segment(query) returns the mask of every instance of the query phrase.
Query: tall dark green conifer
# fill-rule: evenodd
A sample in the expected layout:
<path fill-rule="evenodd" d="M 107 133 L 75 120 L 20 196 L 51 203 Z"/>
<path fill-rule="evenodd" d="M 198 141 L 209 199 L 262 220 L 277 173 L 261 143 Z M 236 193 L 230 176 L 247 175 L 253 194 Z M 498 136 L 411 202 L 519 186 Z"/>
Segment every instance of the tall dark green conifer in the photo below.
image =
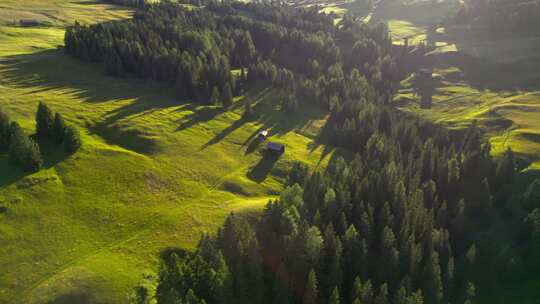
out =
<path fill-rule="evenodd" d="M 54 138 L 57 143 L 59 143 L 63 142 L 66 130 L 66 125 L 62 116 L 60 113 L 56 113 L 54 123 L 54 129 L 53 127 Z"/>
<path fill-rule="evenodd" d="M 6 113 L 4 113 L 0 108 L 0 150 L 5 149 L 9 147 L 10 137 L 10 125 L 11 123 L 9 118 Z"/>
<path fill-rule="evenodd" d="M 37 136 L 41 139 L 48 138 L 52 138 L 54 134 L 54 116 L 53 111 L 43 102 L 39 102 L 38 109 L 36 115 L 36 130 Z"/>
<path fill-rule="evenodd" d="M 232 92 L 230 85 L 227 83 L 223 89 L 222 98 L 223 107 L 225 108 L 229 108 L 232 104 L 233 99 Z"/>
<path fill-rule="evenodd" d="M 221 98 L 218 90 L 217 87 L 213 87 L 210 99 L 210 104 L 215 105 L 219 104 Z"/>
<path fill-rule="evenodd" d="M 43 162 L 41 156 L 39 147 L 36 142 L 35 142 L 26 135 L 20 126 L 16 123 L 12 123 L 10 129 L 10 145 L 9 149 L 12 160 L 20 165 L 24 170 L 32 172 L 36 172 L 40 170 L 42 166 Z"/>
<path fill-rule="evenodd" d="M 64 150 L 69 153 L 73 153 L 77 151 L 81 146 L 82 145 L 82 141 L 78 129 L 72 126 L 67 126 L 65 130 L 64 141 Z"/>
<path fill-rule="evenodd" d="M 318 284 L 315 272 L 313 269 L 309 272 L 304 292 L 302 303 L 305 304 L 317 304 L 318 302 Z"/>

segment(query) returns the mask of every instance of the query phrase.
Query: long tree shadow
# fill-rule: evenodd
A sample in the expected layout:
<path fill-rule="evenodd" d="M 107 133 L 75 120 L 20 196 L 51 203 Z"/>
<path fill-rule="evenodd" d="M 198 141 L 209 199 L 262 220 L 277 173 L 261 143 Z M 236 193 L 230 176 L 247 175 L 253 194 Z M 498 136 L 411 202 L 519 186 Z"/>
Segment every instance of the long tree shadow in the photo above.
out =
<path fill-rule="evenodd" d="M 39 52 L 27 55 L 19 55 L 8 57 L 0 62 L 0 74 L 3 82 L 12 84 L 17 87 L 27 89 L 29 95 L 51 92 L 64 94 L 87 103 L 95 103 L 97 108 L 102 103 L 113 104 L 120 101 L 122 104 L 106 113 L 102 119 L 87 125 L 89 131 L 101 137 L 110 144 L 114 144 L 139 153 L 152 153 L 156 148 L 156 144 L 152 139 L 145 137 L 144 130 L 132 129 L 126 130 L 120 127 L 117 122 L 124 119 L 132 119 L 168 107 L 176 107 L 181 104 L 173 97 L 169 88 L 161 84 L 136 78 L 113 78 L 105 76 L 100 64 L 83 62 L 72 58 L 64 53 L 62 49 L 56 49 Z"/>
<path fill-rule="evenodd" d="M 303 109 L 297 113 L 283 110 L 280 105 L 280 100 L 272 90 L 265 90 L 249 100 L 252 100 L 254 116 L 254 121 L 261 126 L 256 130 L 246 139 L 242 145 L 244 147 L 252 144 L 254 139 L 258 136 L 259 132 L 263 130 L 268 130 L 271 136 L 275 135 L 280 136 L 295 130 L 299 130 L 317 120 L 323 119 L 327 114 L 325 111 L 316 105 L 309 104 L 305 102 L 301 102 L 299 108 Z"/>
<path fill-rule="evenodd" d="M 466 31 L 460 28 L 449 27 L 444 34 L 434 30 L 428 31 L 428 41 L 432 44 L 443 42 L 449 45 L 455 45 L 457 51 L 436 52 L 427 58 L 427 63 L 437 68 L 445 69 L 452 67 L 458 68 L 460 72 L 448 76 L 451 81 L 462 81 L 474 88 L 480 90 L 488 89 L 495 92 L 504 91 L 529 90 L 537 90 L 540 86 L 538 71 L 539 66 L 534 59 L 540 47 L 540 37 L 537 38 L 539 42 L 536 48 L 536 53 L 529 50 L 522 50 L 515 45 L 515 51 L 521 55 L 507 63 L 494 60 L 489 54 L 495 53 L 498 46 L 504 48 L 508 42 L 495 36 L 490 36 L 478 31 Z"/>
<path fill-rule="evenodd" d="M 28 175 L 30 173 L 24 171 L 15 164 L 13 162 L 5 151 L 2 151 L 0 155 L 0 187 L 8 186 L 14 183 Z"/>
<path fill-rule="evenodd" d="M 213 138 L 202 146 L 200 150 L 203 150 L 210 146 L 218 143 L 234 131 L 239 128 L 246 123 L 246 119 L 240 118 L 228 127 L 223 130 Z"/>
<path fill-rule="evenodd" d="M 263 152 L 263 156 L 257 165 L 256 165 L 247 173 L 247 177 L 256 182 L 259 183 L 263 182 L 267 177 L 280 157 L 280 155 L 267 151 Z"/>
<path fill-rule="evenodd" d="M 0 153 L 0 171 L 0 188 L 3 187 L 9 186 L 22 180 L 26 177 L 33 174 L 33 172 L 29 172 L 24 170 L 10 158 L 8 151 L 2 150 Z M 40 141 L 39 144 L 43 163 L 42 170 L 51 168 L 60 163 L 64 160 L 69 157 L 69 154 L 65 153 L 63 149 L 63 145 L 61 145 L 46 141 Z"/>
<path fill-rule="evenodd" d="M 159 92 L 168 91 L 166 86 L 150 81 L 132 77 L 126 78 L 112 78 L 105 75 L 101 64 L 84 62 L 73 58 L 63 52 L 62 47 L 29 54 L 11 56 L 4 58 L 0 64 L 0 72 L 4 82 L 13 83 L 16 87 L 34 89 L 27 94 L 59 90 L 86 102 L 100 103 L 118 100 L 135 99 L 147 95 L 149 91 Z"/>
<path fill-rule="evenodd" d="M 257 137 L 250 137 L 249 142 L 245 151 L 245 155 L 248 155 L 256 151 L 259 147 L 264 141 L 264 138 L 259 136 L 255 136 Z"/>
<path fill-rule="evenodd" d="M 190 128 L 198 124 L 204 123 L 209 121 L 213 119 L 225 111 L 223 108 L 217 107 L 212 107 L 204 106 L 196 104 L 192 104 L 191 107 L 185 108 L 193 111 L 193 113 L 186 116 L 179 120 L 180 125 L 177 127 L 176 131 L 182 131 Z"/>

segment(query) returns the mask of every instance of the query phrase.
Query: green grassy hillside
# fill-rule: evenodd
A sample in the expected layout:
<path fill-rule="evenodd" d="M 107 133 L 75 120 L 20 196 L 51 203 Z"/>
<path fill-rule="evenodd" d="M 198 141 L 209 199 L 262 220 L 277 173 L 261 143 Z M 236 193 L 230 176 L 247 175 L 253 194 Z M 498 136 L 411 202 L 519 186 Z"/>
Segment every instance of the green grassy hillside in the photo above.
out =
<path fill-rule="evenodd" d="M 63 44 L 63 27 L 76 19 L 87 23 L 130 16 L 129 10 L 92 1 L 8 1 L 0 5 L 0 66 L 0 106 L 30 134 L 34 129 L 34 114 L 39 101 L 44 101 L 81 130 L 84 142 L 82 149 L 70 157 L 54 147 L 42 146 L 45 156 L 45 169 L 35 174 L 26 174 L 10 164 L 6 153 L 0 153 L 0 204 L 7 207 L 7 212 L 0 215 L 0 303 L 123 303 L 148 266 L 156 266 L 159 252 L 169 247 L 192 248 L 202 233 L 214 231 L 229 212 L 253 212 L 261 209 L 266 202 L 277 194 L 292 162 L 299 160 L 315 167 L 325 162 L 332 151 L 314 144 L 314 139 L 326 116 L 317 110 L 298 116 L 281 113 L 272 92 L 261 88 L 250 91 L 244 96 L 236 98 L 232 111 L 226 112 L 216 107 L 176 101 L 167 87 L 135 79 L 105 78 L 100 67 L 82 63 L 68 57 L 57 47 Z M 273 139 L 286 144 L 287 152 L 278 160 L 263 155 L 262 149 L 251 142 L 254 136 L 262 128 L 269 129 Z M 21 28 L 8 25 L 15 18 L 43 18 L 49 24 L 36 28 Z M 251 123 L 241 120 L 245 100 L 251 100 L 259 117 Z"/>

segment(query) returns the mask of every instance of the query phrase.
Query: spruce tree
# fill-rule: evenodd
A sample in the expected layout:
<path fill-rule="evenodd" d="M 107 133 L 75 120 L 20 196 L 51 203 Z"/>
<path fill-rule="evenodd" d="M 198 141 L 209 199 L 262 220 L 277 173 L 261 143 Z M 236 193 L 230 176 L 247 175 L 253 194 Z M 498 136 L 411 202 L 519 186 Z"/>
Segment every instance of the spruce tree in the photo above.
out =
<path fill-rule="evenodd" d="M 60 113 L 56 113 L 54 123 L 54 129 L 53 127 L 54 133 L 54 138 L 57 143 L 59 143 L 63 142 L 65 134 L 66 125 L 62 116 Z"/>
<path fill-rule="evenodd" d="M 219 89 L 218 91 L 217 87 L 213 87 L 210 99 L 210 104 L 215 105 L 216 105 L 220 102 L 220 98 Z"/>
<path fill-rule="evenodd" d="M 69 153 L 73 153 L 75 152 L 81 147 L 82 143 L 78 129 L 72 126 L 68 126 L 65 128 L 64 143 L 64 150 Z"/>
<path fill-rule="evenodd" d="M 225 108 L 229 108 L 232 104 L 233 99 L 232 92 L 230 85 L 227 83 L 224 88 L 223 90 L 222 99 L 223 107 Z"/>
<path fill-rule="evenodd" d="M 39 147 L 36 142 L 29 138 L 24 132 L 20 126 L 16 123 L 12 123 L 10 129 L 11 129 L 10 140 L 10 149 L 9 147 L 10 156 L 14 162 L 19 164 L 25 171 L 36 172 L 40 170 L 43 163 L 41 156 Z"/>
<path fill-rule="evenodd" d="M 339 291 L 338 287 L 335 287 L 333 290 L 328 303 L 331 304 L 341 304 Z"/>
<path fill-rule="evenodd" d="M 315 272 L 313 269 L 309 272 L 304 292 L 303 300 L 303 304 L 316 304 L 318 301 L 318 284 Z"/>
<path fill-rule="evenodd" d="M 54 115 L 52 111 L 44 102 L 39 102 L 38 109 L 36 115 L 36 130 L 37 136 L 41 139 L 48 138 L 52 138 L 54 130 Z"/>
<path fill-rule="evenodd" d="M 10 137 L 10 120 L 8 116 L 0 109 L 0 149 L 5 149 L 9 147 Z"/>

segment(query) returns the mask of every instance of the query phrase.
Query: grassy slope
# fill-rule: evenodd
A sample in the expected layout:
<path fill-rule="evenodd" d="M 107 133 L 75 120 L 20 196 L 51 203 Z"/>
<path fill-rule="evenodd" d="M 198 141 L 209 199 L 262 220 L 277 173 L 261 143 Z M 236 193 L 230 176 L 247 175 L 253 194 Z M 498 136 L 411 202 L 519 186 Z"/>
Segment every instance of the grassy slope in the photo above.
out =
<path fill-rule="evenodd" d="M 28 176 L 11 165 L 5 154 L 0 153 L 0 203 L 9 208 L 0 218 L 0 303 L 122 303 L 147 267 L 156 267 L 157 254 L 165 248 L 173 246 L 193 247 L 201 233 L 214 231 L 230 211 L 247 212 L 258 210 L 280 189 L 286 170 L 294 160 L 301 160 L 315 167 L 326 160 L 329 153 L 323 146 L 313 148 L 313 139 L 324 117 L 317 109 L 301 116 L 286 116 L 278 111 L 272 93 L 264 90 L 254 90 L 243 97 L 252 100 L 261 116 L 254 122 L 244 123 L 241 119 L 243 99 L 238 98 L 234 111 L 224 112 L 217 108 L 176 102 L 166 87 L 136 79 L 116 79 L 103 76 L 101 69 L 67 57 L 55 47 L 62 44 L 64 25 L 76 19 L 91 22 L 129 16 L 130 11 L 88 1 L 57 0 L 53 1 L 9 0 L 0 6 L 0 18 L 11 16 L 43 15 L 43 11 L 54 11 L 52 27 L 22 29 L 0 25 L 0 105 L 30 133 L 34 127 L 33 117 L 38 101 L 45 101 L 83 131 L 84 146 L 81 151 L 69 157 L 55 147 L 43 146 L 46 156 L 46 169 Z M 264 156 L 249 141 L 260 128 L 270 128 L 274 139 L 287 144 L 287 153 L 278 161 Z"/>

